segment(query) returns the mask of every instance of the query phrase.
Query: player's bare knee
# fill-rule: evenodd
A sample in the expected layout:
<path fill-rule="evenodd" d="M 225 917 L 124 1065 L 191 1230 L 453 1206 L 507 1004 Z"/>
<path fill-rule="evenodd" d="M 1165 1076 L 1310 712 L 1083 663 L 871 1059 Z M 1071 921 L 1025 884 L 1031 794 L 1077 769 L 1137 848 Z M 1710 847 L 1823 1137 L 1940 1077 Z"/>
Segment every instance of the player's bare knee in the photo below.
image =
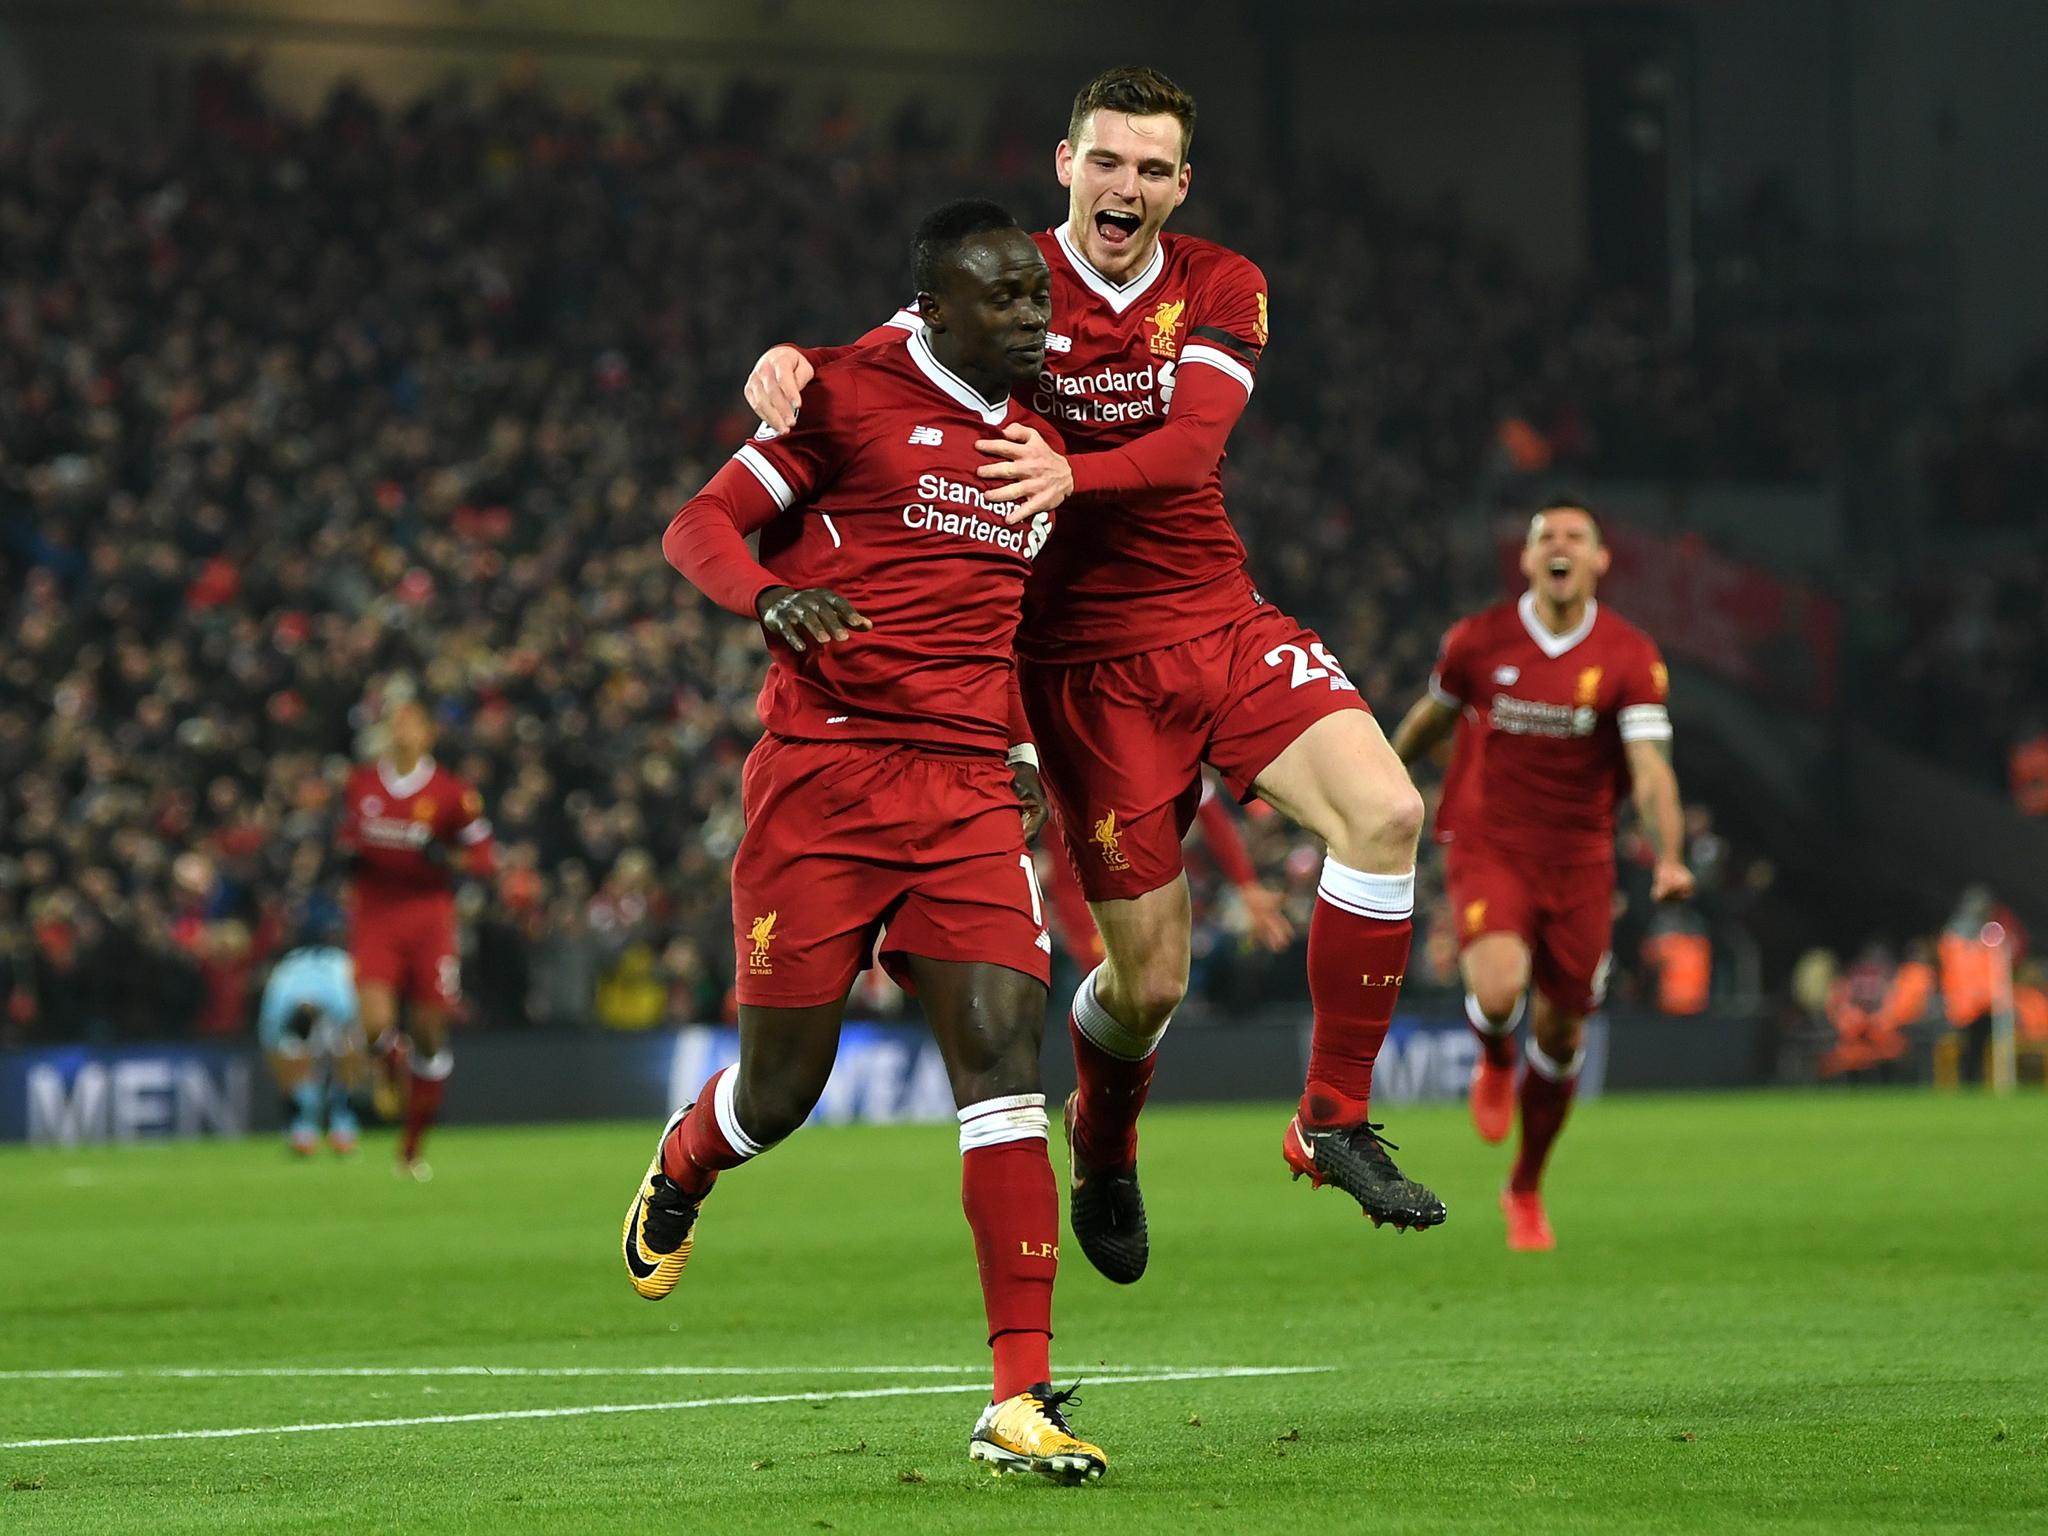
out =
<path fill-rule="evenodd" d="M 1021 1030 L 988 1059 L 967 1070 L 956 1070 L 952 1077 L 956 1101 L 963 1106 L 1018 1095 L 1040 1093 L 1039 1042 L 1029 1031 Z"/>
<path fill-rule="evenodd" d="M 1185 998 L 1189 976 L 1188 962 L 1184 956 L 1172 955 L 1141 967 L 1133 979 L 1130 995 L 1133 1011 L 1139 1016 L 1131 1023 L 1142 1032 L 1149 1032 L 1164 1024 Z"/>
<path fill-rule="evenodd" d="M 1374 873 L 1399 874 L 1413 868 L 1425 815 L 1423 797 L 1404 776 L 1398 784 L 1388 784 L 1358 795 L 1345 807 L 1340 827 L 1327 838 L 1332 852 L 1344 865 Z"/>
<path fill-rule="evenodd" d="M 765 1147 L 782 1141 L 802 1126 L 818 1103 L 824 1085 L 788 1081 L 756 1083 L 743 1073 L 734 1091 L 734 1112 L 741 1128 L 748 1137 Z"/>
<path fill-rule="evenodd" d="M 1378 823 L 1373 839 L 1387 854 L 1405 861 L 1411 868 L 1425 818 L 1425 806 L 1422 796 L 1412 783 L 1405 781 L 1378 797 L 1379 805 Z"/>
<path fill-rule="evenodd" d="M 1481 1011 L 1490 1022 L 1504 1025 L 1513 1015 L 1523 992 L 1522 984 L 1505 976 L 1476 979 L 1470 990 Z"/>

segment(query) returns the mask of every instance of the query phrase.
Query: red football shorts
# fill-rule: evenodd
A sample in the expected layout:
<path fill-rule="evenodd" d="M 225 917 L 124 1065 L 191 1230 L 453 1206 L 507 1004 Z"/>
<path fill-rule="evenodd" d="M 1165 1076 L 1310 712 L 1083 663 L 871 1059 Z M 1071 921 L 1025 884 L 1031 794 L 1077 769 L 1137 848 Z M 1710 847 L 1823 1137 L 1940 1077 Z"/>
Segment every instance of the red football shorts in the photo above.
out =
<path fill-rule="evenodd" d="M 357 890 L 351 903 L 350 949 L 358 983 L 382 984 L 411 1003 L 448 1009 L 460 1003 L 460 964 L 454 899 L 449 893 L 432 891 L 391 895 L 373 894 Z"/>
<path fill-rule="evenodd" d="M 746 827 L 732 870 L 737 996 L 744 1005 L 806 1007 L 842 998 L 872 957 L 880 933 L 882 964 L 899 983 L 909 984 L 905 957 L 998 964 L 1050 983 L 1050 941 L 1010 769 L 999 757 L 950 754 L 882 744 L 810 742 L 768 736 L 749 755 L 741 782 Z"/>
<path fill-rule="evenodd" d="M 1201 764 L 1210 763 L 1240 800 L 1249 796 L 1255 779 L 1301 734 L 1326 715 L 1367 708 L 1355 687 L 1315 634 L 1270 606 L 1261 605 L 1223 628 L 1169 647 L 1118 658 L 1068 664 L 1020 663 L 1023 696 L 1040 754 L 1043 776 L 1088 900 L 1130 899 L 1168 884 L 1182 873 L 1182 841 L 1199 805 Z"/>
<path fill-rule="evenodd" d="M 1614 871 L 1612 863 L 1539 866 L 1463 840 L 1447 847 L 1446 869 L 1448 893 L 1461 950 L 1485 934 L 1508 933 L 1519 937 L 1531 952 L 1531 983 L 1559 1010 L 1582 1017 L 1598 1006 L 1604 994 L 1610 960 Z"/>

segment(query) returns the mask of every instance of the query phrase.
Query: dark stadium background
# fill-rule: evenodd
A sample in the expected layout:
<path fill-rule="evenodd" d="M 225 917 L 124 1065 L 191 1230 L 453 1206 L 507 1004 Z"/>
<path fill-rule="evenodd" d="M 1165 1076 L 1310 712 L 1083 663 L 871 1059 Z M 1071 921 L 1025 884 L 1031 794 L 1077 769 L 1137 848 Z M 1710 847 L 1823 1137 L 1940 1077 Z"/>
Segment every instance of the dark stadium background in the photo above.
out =
<path fill-rule="evenodd" d="M 451 1113 L 547 1112 L 519 1090 L 604 1032 L 721 1021 L 732 962 L 724 881 L 760 658 L 754 633 L 692 596 L 659 555 L 666 517 L 750 428 L 738 384 L 769 341 L 850 339 L 904 299 L 908 228 L 944 196 L 994 194 L 1034 225 L 1062 215 L 1049 161 L 1075 81 L 1113 61 L 1157 63 L 1200 98 L 1193 194 L 1173 227 L 1228 238 L 1271 276 L 1275 341 L 1230 458 L 1230 500 L 1263 590 L 1324 633 L 1384 720 L 1413 701 L 1447 621 L 1504 591 L 1505 555 L 1530 507 L 1568 485 L 1610 516 L 1619 563 L 1603 596 L 1664 644 L 1701 896 L 1690 910 L 1651 917 L 1636 839 L 1625 834 L 1610 1080 L 1806 1081 L 1824 1068 L 1844 1008 L 1879 1005 L 1910 956 L 1959 957 L 1996 921 L 2024 990 L 2041 982 L 2025 945 L 2048 924 L 2048 187 L 2048 30 L 2035 7 L 1984 0 L 1743 0 L 1690 4 L 664 5 L 526 0 L 15 0 L 0 7 L 0 1036 L 0 1132 L 23 1135 L 29 1061 L 87 1064 L 139 1042 L 246 1044 L 264 970 L 319 887 L 338 777 L 393 687 L 424 689 L 441 711 L 441 756 L 483 788 L 506 855 L 501 877 L 465 897 L 466 1078 Z M 1305 1017 L 1300 958 L 1249 953 L 1238 906 L 1197 854 L 1199 971 L 1181 1028 L 1292 1043 Z M 1981 1008 L 1935 987 L 1895 1075 L 1975 1070 Z M 1438 875 L 1430 858 L 1407 999 L 1418 1020 L 1456 1012 Z M 1275 818 L 1250 820 L 1258 865 L 1305 916 L 1318 857 Z M 1655 958 L 1707 945 L 1711 991 L 1698 1012 Z M 633 1063 L 654 1099 L 668 1079 L 638 1043 L 583 1059 Z"/>

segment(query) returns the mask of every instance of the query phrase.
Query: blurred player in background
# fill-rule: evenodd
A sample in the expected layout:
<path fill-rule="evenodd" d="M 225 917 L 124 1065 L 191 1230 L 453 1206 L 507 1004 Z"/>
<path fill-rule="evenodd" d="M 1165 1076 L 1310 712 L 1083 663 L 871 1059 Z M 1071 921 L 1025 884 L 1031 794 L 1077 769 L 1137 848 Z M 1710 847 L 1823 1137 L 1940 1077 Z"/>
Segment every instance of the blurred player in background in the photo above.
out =
<path fill-rule="evenodd" d="M 743 774 L 745 832 L 731 869 L 741 1056 L 671 1118 L 625 1217 L 624 1260 L 635 1290 L 652 1300 L 670 1293 L 689 1258 L 700 1207 L 718 1176 L 789 1136 L 810 1115 L 833 1069 L 848 990 L 880 941 L 883 966 L 918 994 L 948 1070 L 959 1112 L 963 1202 L 978 1257 L 994 1370 L 994 1391 L 969 1440 L 972 1458 L 1073 1482 L 1101 1476 L 1103 1452 L 1073 1435 L 1050 1379 L 1051 1301 L 1058 1254 L 1058 1210 L 1038 1068 L 1051 948 L 1027 840 L 1045 813 L 1015 685 L 1014 645 L 1026 577 L 1051 535 L 1051 511 L 1018 528 L 987 502 L 976 476 L 979 437 L 1013 423 L 1052 431 L 1011 393 L 1029 387 L 1043 363 L 1051 283 L 1043 256 L 1007 213 L 985 201 L 947 204 L 921 222 L 912 251 L 922 321 L 905 346 L 854 351 L 819 371 L 794 431 L 748 444 L 677 514 L 663 543 L 670 561 L 715 602 L 762 622 L 772 660 L 759 705 L 765 732 Z M 743 540 L 759 531 L 758 562 Z"/>
<path fill-rule="evenodd" d="M 1260 882 L 1254 863 L 1236 821 L 1205 774 L 1195 821 L 1202 845 L 1219 874 L 1233 887 L 1244 907 L 1248 935 L 1260 948 L 1273 953 L 1284 952 L 1293 941 L 1295 930 L 1284 911 L 1281 894 Z M 1089 968 L 1100 964 L 1107 954 L 1062 835 L 1044 841 L 1048 873 L 1045 894 L 1057 937 L 1073 960 Z"/>
<path fill-rule="evenodd" d="M 1407 967 L 1422 800 L 1354 686 L 1318 636 L 1267 604 L 1245 572 L 1246 552 L 1225 511 L 1221 469 L 1227 437 L 1248 403 L 1268 333 L 1267 280 L 1251 261 L 1214 243 L 1161 231 L 1188 192 L 1195 101 L 1156 70 L 1119 67 L 1092 80 L 1076 98 L 1054 168 L 1070 199 L 1065 224 L 1035 237 L 1053 272 L 1055 321 L 1033 405 L 1056 421 L 1075 456 L 1020 425 L 985 439 L 984 483 L 1020 522 L 1073 494 L 1066 533 L 1034 573 L 1019 641 L 1021 687 L 1045 763 L 1045 780 L 1107 953 L 1076 990 L 1070 1021 L 1079 1086 L 1067 1104 L 1071 1223 L 1086 1255 L 1106 1277 L 1128 1284 L 1144 1273 L 1150 1244 L 1136 1168 L 1137 1128 L 1161 1039 L 1190 978 L 1191 906 L 1180 846 L 1200 798 L 1205 761 L 1241 800 L 1255 794 L 1323 839 L 1328 848 L 1307 947 L 1314 1026 L 1306 1086 L 1281 1144 L 1289 1168 L 1350 1193 L 1376 1225 L 1425 1228 L 1445 1219 L 1441 1201 L 1394 1166 L 1370 1116 L 1371 1075 Z M 746 396 L 771 430 L 792 426 L 815 361 L 793 347 L 775 347 L 757 363 Z M 905 311 L 857 345 L 897 343 L 918 320 Z"/>
<path fill-rule="evenodd" d="M 350 940 L 362 1018 L 381 1071 L 379 1114 L 389 1114 L 402 1104 L 404 1121 L 397 1154 L 397 1172 L 423 1182 L 432 1175 L 419 1153 L 438 1111 L 454 1061 L 448 1040 L 449 1016 L 461 998 L 455 891 L 458 872 L 485 878 L 494 866 L 494 849 L 480 794 L 433 759 L 433 721 L 423 702 L 406 698 L 387 714 L 388 745 L 384 755 L 353 770 L 345 791 L 338 842 L 351 871 Z M 401 997 L 407 1006 L 401 1034 L 399 1011 Z"/>
<path fill-rule="evenodd" d="M 324 1107 L 326 1135 L 335 1153 L 346 1155 L 356 1150 L 359 1128 L 350 1098 L 363 1087 L 367 1062 L 350 957 L 334 940 L 333 925 L 310 921 L 299 944 L 279 960 L 266 983 L 259 1011 L 258 1036 L 275 1083 L 293 1111 L 287 1134 L 292 1150 L 309 1157 L 318 1147 Z"/>
<path fill-rule="evenodd" d="M 1648 636 L 1595 601 L 1595 588 L 1611 562 L 1594 515 L 1576 501 L 1553 501 L 1532 518 L 1521 559 L 1527 592 L 1457 623 L 1445 637 L 1428 688 L 1398 727 L 1392 745 L 1409 764 L 1456 734 L 1435 835 L 1446 847 L 1448 895 L 1458 929 L 1468 1017 L 1482 1044 L 1469 1099 L 1475 1126 L 1489 1144 L 1506 1139 L 1518 1096 L 1523 1138 L 1503 1201 L 1510 1248 L 1532 1252 L 1555 1246 L 1539 1190 L 1545 1162 L 1569 1112 L 1583 1056 L 1584 1019 L 1601 1000 L 1611 956 L 1616 800 L 1629 790 L 1655 852 L 1652 893 L 1658 902 L 1688 899 L 1695 883 L 1683 860 L 1683 822 L 1671 751 L 1667 669 Z M 1528 1057 L 1516 1095 L 1516 1030 L 1531 990 Z"/>

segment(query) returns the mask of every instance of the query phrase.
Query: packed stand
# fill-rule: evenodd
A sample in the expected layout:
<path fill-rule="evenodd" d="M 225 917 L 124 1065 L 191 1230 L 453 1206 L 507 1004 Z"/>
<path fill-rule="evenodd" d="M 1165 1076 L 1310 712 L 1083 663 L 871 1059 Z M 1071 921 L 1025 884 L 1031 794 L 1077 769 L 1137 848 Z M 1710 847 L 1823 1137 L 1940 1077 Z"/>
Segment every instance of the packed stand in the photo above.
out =
<path fill-rule="evenodd" d="M 960 191 L 995 192 L 1030 222 L 1056 214 L 1038 119 L 1000 113 L 990 141 L 956 145 L 914 111 L 878 127 L 838 111 L 804 149 L 772 148 L 776 97 L 742 84 L 711 112 L 644 82 L 601 115 L 560 105 L 527 82 L 479 106 L 456 87 L 390 114 L 345 85 L 309 123 L 275 113 L 248 74 L 215 63 L 200 73 L 190 133 L 137 146 L 58 123 L 27 123 L 0 142 L 0 997 L 9 1041 L 243 1032 L 263 965 L 334 892 L 328 856 L 337 788 L 388 698 L 412 688 L 436 702 L 442 758 L 484 792 L 504 853 L 500 878 L 464 897 L 471 1024 L 636 1027 L 721 1016 L 733 964 L 725 880 L 762 656 L 757 634 L 692 596 L 660 557 L 665 518 L 751 429 L 737 384 L 768 340 L 850 337 L 905 297 L 903 234 L 920 210 Z M 1642 424 L 1694 390 L 1644 391 L 1616 360 L 1663 354 L 1613 303 L 1584 306 L 1448 214 L 1404 209 L 1364 186 L 1330 186 L 1312 200 L 1209 163 L 1177 229 L 1227 232 L 1267 265 L 1283 335 L 1232 448 L 1231 501 L 1264 590 L 1326 634 L 1383 713 L 1406 707 L 1459 594 L 1491 591 L 1492 553 L 1444 537 L 1444 509 L 1496 446 L 1504 413 L 1541 407 L 1558 464 L 1672 427 Z M 1275 822 L 1253 828 L 1268 878 L 1307 892 L 1313 862 Z M 1199 947 L 1211 955 L 1241 949 L 1241 914 L 1205 879 Z"/>
<path fill-rule="evenodd" d="M 1983 1080 L 1995 1075 L 1996 1037 L 2010 1036 L 2016 1073 L 2029 1066 L 2048 1085 L 2048 973 L 2023 922 L 1991 890 L 1980 886 L 1964 891 L 1940 931 L 1899 941 L 1875 936 L 1851 956 L 1818 947 L 1799 958 L 1780 1024 L 1780 1076 L 1790 1081 L 1825 1080 L 1859 1083 Z"/>

